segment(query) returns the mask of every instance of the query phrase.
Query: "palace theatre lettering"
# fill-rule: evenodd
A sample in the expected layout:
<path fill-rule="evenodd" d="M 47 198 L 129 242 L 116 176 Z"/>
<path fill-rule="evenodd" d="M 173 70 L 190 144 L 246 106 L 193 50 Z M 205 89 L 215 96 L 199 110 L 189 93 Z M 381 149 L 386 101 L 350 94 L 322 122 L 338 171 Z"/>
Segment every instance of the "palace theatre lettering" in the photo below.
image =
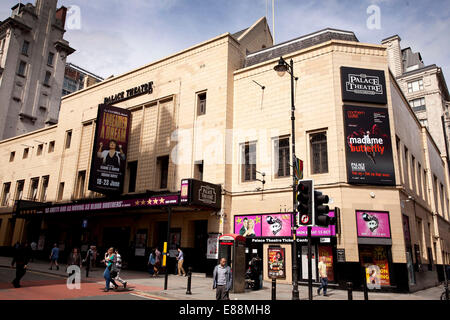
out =
<path fill-rule="evenodd" d="M 153 81 L 149 82 L 129 89 L 115 94 L 104 98 L 104 104 L 108 105 L 126 100 L 135 97 L 145 94 L 152 94 L 153 92 Z"/>

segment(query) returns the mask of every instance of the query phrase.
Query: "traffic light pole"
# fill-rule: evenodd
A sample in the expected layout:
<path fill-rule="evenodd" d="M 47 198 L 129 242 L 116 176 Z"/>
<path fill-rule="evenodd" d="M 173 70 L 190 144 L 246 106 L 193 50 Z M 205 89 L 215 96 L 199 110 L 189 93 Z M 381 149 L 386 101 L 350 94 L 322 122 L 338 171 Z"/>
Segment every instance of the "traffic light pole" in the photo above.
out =
<path fill-rule="evenodd" d="M 292 131 L 291 135 L 292 147 L 292 168 L 294 172 L 294 169 L 296 164 L 295 147 L 295 115 L 294 92 L 294 68 L 293 61 L 291 58 L 290 63 L 291 87 L 291 117 Z M 297 261 L 297 248 L 296 231 L 295 227 L 293 231 L 292 260 L 292 277 L 293 285 L 292 296 L 292 300 L 299 300 L 298 282 Z M 297 202 L 296 197 L 296 178 L 294 173 L 293 176 L 293 188 L 292 186 L 293 194 L 293 212 L 295 213 L 296 206 Z"/>
<path fill-rule="evenodd" d="M 307 228 L 308 248 L 308 296 L 309 300 L 313 300 L 313 296 L 312 279 L 312 235 L 311 237 L 312 230 L 312 226 L 308 226 Z"/>

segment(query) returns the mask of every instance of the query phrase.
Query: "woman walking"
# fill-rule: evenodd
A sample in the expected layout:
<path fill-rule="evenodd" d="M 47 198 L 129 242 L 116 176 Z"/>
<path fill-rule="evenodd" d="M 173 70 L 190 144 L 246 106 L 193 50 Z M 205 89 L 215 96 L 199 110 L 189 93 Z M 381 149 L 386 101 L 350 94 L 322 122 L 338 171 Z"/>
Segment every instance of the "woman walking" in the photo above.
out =
<path fill-rule="evenodd" d="M 111 272 L 112 268 L 115 263 L 115 257 L 114 248 L 110 247 L 105 255 L 105 260 L 106 267 L 104 272 L 104 276 L 106 283 L 105 287 L 104 292 L 108 292 L 110 288 L 110 283 L 113 283 L 115 289 L 119 288 L 118 287 L 114 280 L 111 276 Z"/>

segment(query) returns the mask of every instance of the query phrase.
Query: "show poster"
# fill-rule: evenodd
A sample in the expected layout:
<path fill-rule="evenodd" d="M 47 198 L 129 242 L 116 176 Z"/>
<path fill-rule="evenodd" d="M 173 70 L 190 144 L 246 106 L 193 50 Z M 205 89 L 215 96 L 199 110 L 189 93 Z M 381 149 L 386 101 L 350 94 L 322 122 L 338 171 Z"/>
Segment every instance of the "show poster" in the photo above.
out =
<path fill-rule="evenodd" d="M 292 234 L 291 228 L 292 226 L 292 215 L 287 213 L 285 214 L 276 214 L 262 215 L 262 237 L 290 237 Z"/>
<path fill-rule="evenodd" d="M 389 212 L 360 211 L 356 211 L 357 229 L 357 233 L 358 237 L 369 238 L 391 238 L 390 225 Z"/>
<path fill-rule="evenodd" d="M 327 272 L 328 280 L 330 281 L 334 281 L 333 257 L 333 250 L 331 246 L 320 246 L 319 245 L 318 250 L 319 261 L 321 261 L 323 256 L 325 259 L 325 263 L 327 268 Z"/>
<path fill-rule="evenodd" d="M 235 234 L 238 234 L 245 237 L 261 237 L 261 215 L 252 215 L 250 216 L 235 216 L 235 222 L 234 226 Z"/>
<path fill-rule="evenodd" d="M 354 184 L 395 185 L 395 176 L 392 152 L 392 146 L 388 110 L 387 108 L 354 106 L 344 105 L 344 119 L 346 143 L 346 153 L 347 173 L 348 183 Z"/>
<path fill-rule="evenodd" d="M 107 105 L 99 105 L 96 126 L 96 131 L 92 156 L 89 184 L 89 190 L 105 194 L 118 193 L 122 192 L 126 160 L 131 114 L 129 110 L 124 109 Z"/>
<path fill-rule="evenodd" d="M 286 277 L 285 260 L 285 249 L 283 248 L 275 247 L 277 248 L 272 247 L 268 247 L 268 274 L 269 278 L 276 279 L 285 279 Z"/>
<path fill-rule="evenodd" d="M 389 265 L 386 247 L 382 246 L 361 246 L 360 249 L 361 262 L 366 269 L 366 280 L 368 285 L 373 286 L 381 285 L 382 286 L 389 286 L 390 284 Z"/>
<path fill-rule="evenodd" d="M 219 234 L 209 234 L 209 236 L 207 242 L 207 259 L 218 259 L 218 250 L 219 238 Z"/>

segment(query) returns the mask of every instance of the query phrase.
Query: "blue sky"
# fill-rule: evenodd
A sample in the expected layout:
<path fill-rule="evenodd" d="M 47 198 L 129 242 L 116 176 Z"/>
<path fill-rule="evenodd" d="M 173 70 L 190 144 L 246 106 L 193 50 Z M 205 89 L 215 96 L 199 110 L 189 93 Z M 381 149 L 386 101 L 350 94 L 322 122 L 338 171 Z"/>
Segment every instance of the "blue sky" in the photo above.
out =
<path fill-rule="evenodd" d="M 59 5 L 80 7 L 81 28 L 68 30 L 65 37 L 77 51 L 67 60 L 104 77 L 120 74 L 226 32 L 233 33 L 249 26 L 266 13 L 266 0 L 137 0 L 59 0 Z M 275 43 L 281 42 L 328 27 L 353 31 L 361 42 L 378 43 L 386 37 L 397 34 L 402 38 L 402 49 L 409 46 L 415 51 L 421 52 L 425 65 L 436 64 L 442 67 L 446 75 L 446 79 L 450 79 L 450 1 L 446 0 L 421 1 L 415 0 L 320 0 L 316 1 L 296 0 L 275 0 Z M 379 6 L 381 13 L 381 28 L 369 30 L 366 23 L 370 15 L 365 11 L 372 4 Z M 18 0 L 1 0 L 0 9 L 0 21 L 10 15 L 10 9 Z M 269 23 L 272 28 L 271 0 L 269 0 Z"/>

